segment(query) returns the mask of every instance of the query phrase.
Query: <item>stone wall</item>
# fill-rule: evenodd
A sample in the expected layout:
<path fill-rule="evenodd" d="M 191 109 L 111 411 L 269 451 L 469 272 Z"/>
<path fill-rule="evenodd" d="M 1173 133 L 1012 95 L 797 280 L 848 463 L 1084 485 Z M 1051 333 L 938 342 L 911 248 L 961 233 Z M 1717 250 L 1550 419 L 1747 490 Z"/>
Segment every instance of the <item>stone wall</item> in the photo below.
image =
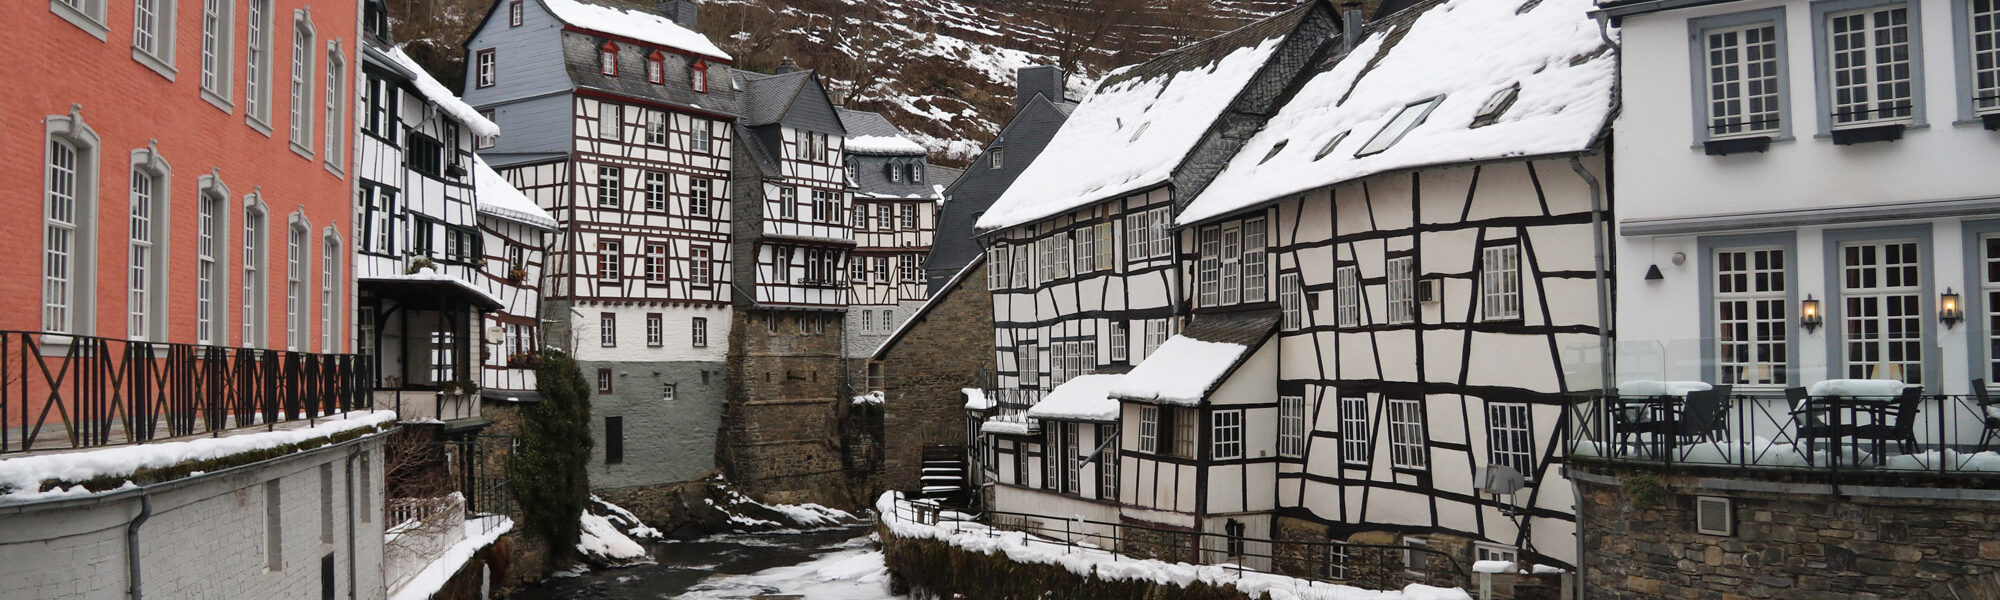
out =
<path fill-rule="evenodd" d="M 753 497 L 766 502 L 783 503 L 811 502 L 842 507 L 858 506 L 848 490 L 842 458 L 839 425 L 851 397 L 843 368 L 840 312 L 769 311 L 742 309 L 734 312 L 728 368 L 728 396 L 721 422 L 717 462 L 729 481 Z M 798 320 L 816 314 L 827 320 L 820 333 L 800 333 Z M 777 331 L 771 333 L 765 321 L 767 314 L 778 317 Z"/>
<path fill-rule="evenodd" d="M 1411 583 L 1463 588 L 1475 592 L 1478 586 L 1477 576 L 1469 572 L 1474 559 L 1472 539 L 1436 532 L 1415 536 L 1424 540 L 1428 547 L 1451 557 L 1455 565 L 1436 555 L 1421 569 L 1408 568 L 1403 547 L 1406 535 L 1395 531 L 1372 530 L 1357 531 L 1297 517 L 1279 516 L 1272 521 L 1272 539 L 1273 571 L 1297 577 L 1336 581 L 1370 589 L 1399 589 Z M 1494 598 L 1513 600 L 1557 600 L 1561 592 L 1561 575 L 1540 575 L 1501 574 L 1494 577 Z M 1339 553 L 1330 552 L 1329 541 L 1346 542 Z"/>
<path fill-rule="evenodd" d="M 983 264 L 948 288 L 942 289 L 930 309 L 908 325 L 903 336 L 882 351 L 879 362 L 885 389 L 882 424 L 882 468 L 880 489 L 915 490 L 918 486 L 924 446 L 934 445 L 963 446 L 967 441 L 963 388 L 985 388 L 985 376 L 994 370 L 992 346 L 992 299 L 987 289 L 986 268 Z"/>
<path fill-rule="evenodd" d="M 1585 597 L 1595 599 L 1683 598 L 1762 599 L 2000 598 L 2000 494 L 1993 490 L 1957 488 L 1970 481 L 1900 481 L 1844 486 L 1838 495 L 1819 478 L 1807 479 L 1784 473 L 1710 473 L 1639 471 L 1594 464 L 1571 467 L 1579 492 L 1579 513 L 1583 534 Z M 1695 500 L 1702 496 L 1727 498 L 1733 503 L 1734 536 L 1697 534 Z"/>

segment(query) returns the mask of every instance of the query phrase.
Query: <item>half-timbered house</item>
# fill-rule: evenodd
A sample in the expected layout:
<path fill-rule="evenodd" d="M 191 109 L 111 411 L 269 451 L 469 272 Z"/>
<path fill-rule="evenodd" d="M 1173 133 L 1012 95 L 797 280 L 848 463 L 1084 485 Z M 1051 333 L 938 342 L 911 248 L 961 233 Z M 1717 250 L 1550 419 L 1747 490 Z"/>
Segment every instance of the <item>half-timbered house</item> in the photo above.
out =
<path fill-rule="evenodd" d="M 518 401 L 537 399 L 535 371 L 540 345 L 541 287 L 547 263 L 547 246 L 558 225 L 554 219 L 490 167 L 483 159 L 475 157 L 474 165 L 483 261 L 481 287 L 502 304 L 500 308 L 486 314 L 484 330 L 486 334 L 481 392 L 483 400 Z"/>
<path fill-rule="evenodd" d="M 362 72 L 354 164 L 357 190 L 354 263 L 359 294 L 355 318 L 359 347 L 375 361 L 377 405 L 394 407 L 403 419 L 477 423 L 484 312 L 501 307 L 481 284 L 482 242 L 475 205 L 474 146 L 497 135 L 497 127 L 446 89 L 392 43 L 384 16 L 366 20 L 362 48 Z M 378 3 L 370 3 L 369 15 L 386 15 Z"/>
<path fill-rule="evenodd" d="M 854 197 L 851 215 L 856 245 L 849 262 L 851 297 L 845 331 L 844 356 L 854 359 L 866 358 L 927 300 L 924 261 L 931 250 L 944 186 L 926 159 L 926 150 L 903 134 L 878 113 L 836 109 L 848 134 L 844 147 L 846 173 Z"/>
<path fill-rule="evenodd" d="M 944 205 L 940 211 L 932 251 L 924 261 L 929 293 L 933 294 L 985 250 L 975 238 L 976 223 L 1022 172 L 1033 163 L 1077 105 L 1067 97 L 1068 79 L 1059 67 L 1045 65 L 1020 68 L 1017 72 L 1016 102 L 1010 119 L 965 170 L 946 185 Z"/>
<path fill-rule="evenodd" d="M 733 125 L 742 91 L 733 81 L 730 56 L 693 29 L 693 6 L 667 2 L 679 20 L 623 2 L 608 0 L 498 0 L 467 42 L 466 99 L 509 131 L 479 152 L 495 169 L 558 222 L 540 282 L 544 305 L 543 345 L 572 353 L 593 385 L 594 451 L 592 482 L 602 489 L 696 480 L 714 467 L 714 437 L 723 403 L 726 345 L 731 325 L 731 177 L 737 130 Z"/>
<path fill-rule="evenodd" d="M 1208 480 L 1194 450 L 1196 422 L 1191 416 L 1167 424 L 1160 435 L 1144 434 L 1121 411 L 1174 418 L 1190 411 L 1179 401 L 1136 398 L 1108 415 L 1100 410 L 1119 387 L 1115 373 L 1144 366 L 1151 356 L 1177 347 L 1167 341 L 1181 328 L 1179 256 L 1172 228 L 1176 209 L 1207 183 L 1230 153 L 1277 107 L 1283 92 L 1330 40 L 1338 18 L 1326 2 L 1308 2 L 1284 13 L 1107 76 L 1094 96 L 1076 108 L 1033 164 L 1029 165 L 977 223 L 988 246 L 988 276 L 994 304 L 997 415 L 982 425 L 992 505 L 1000 510 L 1069 516 L 1192 532 L 1242 527 L 1200 500 L 1197 482 Z M 1094 407 L 1090 410 L 1041 408 L 1041 402 Z M 1216 505 L 1229 514 L 1269 508 Z M 1243 386 L 1276 389 L 1269 377 Z M 1232 341 L 1243 336 L 1217 331 Z"/>

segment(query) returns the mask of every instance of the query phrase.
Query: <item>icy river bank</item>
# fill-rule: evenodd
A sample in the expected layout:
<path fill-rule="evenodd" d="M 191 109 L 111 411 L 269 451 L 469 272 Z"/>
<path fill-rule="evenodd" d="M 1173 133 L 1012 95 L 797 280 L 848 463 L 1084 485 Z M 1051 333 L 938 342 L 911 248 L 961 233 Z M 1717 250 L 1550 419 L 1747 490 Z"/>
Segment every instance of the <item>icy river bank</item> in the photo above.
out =
<path fill-rule="evenodd" d="M 720 534 L 694 540 L 653 542 L 647 545 L 655 562 L 631 567 L 583 572 L 572 576 L 559 576 L 513 595 L 528 600 L 584 599 L 589 600 L 786 598 L 792 596 L 817 600 L 895 600 L 906 598 L 888 592 L 888 576 L 881 553 L 868 541 L 869 525 L 859 524 L 811 531 Z"/>

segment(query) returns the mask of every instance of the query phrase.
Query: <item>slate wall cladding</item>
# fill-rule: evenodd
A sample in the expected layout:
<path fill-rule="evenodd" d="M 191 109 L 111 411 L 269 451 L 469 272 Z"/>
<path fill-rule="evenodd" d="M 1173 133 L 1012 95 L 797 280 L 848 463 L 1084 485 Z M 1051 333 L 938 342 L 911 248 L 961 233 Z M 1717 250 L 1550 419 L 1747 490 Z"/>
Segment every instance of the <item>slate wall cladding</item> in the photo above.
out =
<path fill-rule="evenodd" d="M 716 432 L 720 426 L 725 402 L 725 363 L 696 361 L 672 362 L 578 361 L 585 378 L 592 386 L 592 431 L 595 441 L 590 468 L 591 487 L 596 490 L 680 483 L 702 479 L 715 467 Z M 617 464 L 606 464 L 605 417 L 622 417 L 623 439 L 623 460 Z M 594 387 L 599 369 L 612 370 L 612 393 L 599 393 Z M 666 386 L 673 385 L 673 400 L 666 399 Z"/>
<path fill-rule="evenodd" d="M 734 312 L 727 380 L 729 391 L 721 422 L 717 460 L 729 481 L 760 501 L 782 503 L 814 502 L 839 507 L 856 506 L 847 487 L 839 426 L 850 397 L 844 376 L 841 353 L 841 312 L 770 311 L 745 309 Z M 799 319 L 816 315 L 827 320 L 819 333 L 799 333 Z M 765 320 L 767 315 L 778 317 L 777 332 L 771 332 Z"/>
<path fill-rule="evenodd" d="M 991 297 L 986 286 L 986 267 L 983 261 L 953 287 L 939 290 L 935 306 L 911 323 L 902 337 L 879 355 L 886 397 L 883 405 L 881 486 L 885 489 L 913 490 L 918 487 L 924 446 L 966 444 L 966 416 L 962 388 L 986 388 L 985 376 L 993 372 Z"/>
<path fill-rule="evenodd" d="M 1585 557 L 1585 597 L 1590 599 L 1689 598 L 1762 599 L 2000 598 L 2000 500 L 1969 499 L 1991 494 L 1986 490 L 1885 487 L 1903 495 L 1965 496 L 1959 499 L 1883 497 L 1869 488 L 1848 486 L 1846 496 L 1802 491 L 1816 486 L 1824 492 L 1823 478 L 1811 481 L 1775 475 L 1769 479 L 1707 478 L 1689 473 L 1651 474 L 1602 466 L 1574 467 L 1586 476 L 1577 480 Z M 1731 498 L 1736 532 L 1731 536 L 1697 534 L 1695 501 L 1698 496 Z M 1722 484 L 1761 489 L 1789 489 L 1769 492 L 1727 491 Z M 1652 487 L 1656 481 L 1664 490 L 1653 494 L 1634 491 Z M 1931 481 L 1924 485 L 1964 485 L 1963 481 Z"/>

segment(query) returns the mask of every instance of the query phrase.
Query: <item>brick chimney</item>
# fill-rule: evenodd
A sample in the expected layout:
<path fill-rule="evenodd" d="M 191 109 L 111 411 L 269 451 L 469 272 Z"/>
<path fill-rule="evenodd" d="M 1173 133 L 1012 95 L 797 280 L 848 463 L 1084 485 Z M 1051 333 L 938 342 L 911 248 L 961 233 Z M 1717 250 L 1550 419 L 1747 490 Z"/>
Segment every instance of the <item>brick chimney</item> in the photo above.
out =
<path fill-rule="evenodd" d="M 697 5 L 690 0 L 661 0 L 655 4 L 655 11 L 673 20 L 677 23 L 691 30 L 696 30 L 698 25 L 697 10 Z"/>
<path fill-rule="evenodd" d="M 1017 73 L 1017 97 L 1016 110 L 1020 109 L 1038 93 L 1046 97 L 1053 102 L 1060 102 L 1064 100 L 1064 91 L 1066 87 L 1066 75 L 1059 67 L 1051 65 L 1022 67 Z"/>

